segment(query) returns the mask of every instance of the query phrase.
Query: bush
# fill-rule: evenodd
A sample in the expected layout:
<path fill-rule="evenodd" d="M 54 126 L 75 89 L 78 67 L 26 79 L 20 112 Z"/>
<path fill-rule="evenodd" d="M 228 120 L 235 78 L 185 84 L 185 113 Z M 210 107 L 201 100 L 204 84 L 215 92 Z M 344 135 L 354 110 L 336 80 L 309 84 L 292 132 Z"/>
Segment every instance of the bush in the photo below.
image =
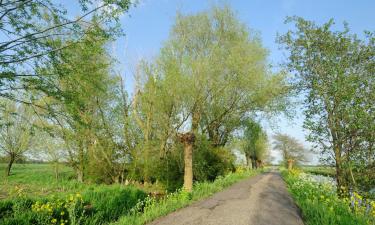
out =
<path fill-rule="evenodd" d="M 194 162 L 193 166 L 194 178 L 195 180 L 200 182 L 205 181 L 211 181 L 215 180 L 219 176 L 223 176 L 230 172 L 234 172 L 234 157 L 231 152 L 227 149 L 218 147 L 213 148 L 210 142 L 203 137 L 200 137 L 197 141 L 197 149 L 194 150 L 193 154 Z"/>

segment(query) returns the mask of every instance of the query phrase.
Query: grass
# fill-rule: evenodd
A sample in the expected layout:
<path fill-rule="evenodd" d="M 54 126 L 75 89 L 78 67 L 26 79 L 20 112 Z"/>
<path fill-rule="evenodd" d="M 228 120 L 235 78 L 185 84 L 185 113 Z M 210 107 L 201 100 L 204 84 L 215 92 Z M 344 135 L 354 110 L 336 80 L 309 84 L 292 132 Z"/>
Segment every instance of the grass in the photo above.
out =
<path fill-rule="evenodd" d="M 51 224 L 54 219 L 59 222 L 67 220 L 72 225 L 72 221 L 84 218 L 86 224 L 107 224 L 118 219 L 120 216 L 125 215 L 136 205 L 138 201 L 146 198 L 147 194 L 136 187 L 119 185 L 120 184 L 109 185 L 89 184 L 76 182 L 74 178 L 74 173 L 71 168 L 61 165 L 60 168 L 59 180 L 55 179 L 52 165 L 48 164 L 15 164 L 11 176 L 6 177 L 4 171 L 0 176 L 0 224 Z M 37 212 L 31 208 L 39 204 L 40 210 Z M 0 170 L 5 170 L 5 164 L 0 164 Z M 44 212 L 47 206 L 51 208 L 51 212 Z M 76 199 L 76 195 L 81 196 L 82 199 Z M 72 197 L 74 202 L 69 201 Z M 58 215 L 62 213 L 66 215 Z"/>
<path fill-rule="evenodd" d="M 129 224 L 136 225 L 140 225 L 145 224 L 154 220 L 155 219 L 165 215 L 178 209 L 186 206 L 198 200 L 208 197 L 215 193 L 220 191 L 229 186 L 245 178 L 258 174 L 261 171 L 239 171 L 241 172 L 231 173 L 224 177 L 219 177 L 213 182 L 204 182 L 195 184 L 192 193 L 188 193 L 182 190 L 169 194 L 161 199 L 157 200 L 153 198 L 146 198 L 145 201 L 139 202 L 136 207 L 134 207 L 129 215 L 124 216 L 120 218 L 118 222 L 113 223 L 119 225 L 125 225 Z"/>
<path fill-rule="evenodd" d="M 304 171 L 304 172 L 313 174 L 318 175 L 328 176 L 333 177 L 336 175 L 336 172 L 334 167 L 324 166 L 304 166 L 300 168 Z"/>
<path fill-rule="evenodd" d="M 354 203 L 355 207 L 353 208 L 350 207 L 350 199 L 346 198 L 339 198 L 336 194 L 335 190 L 329 185 L 315 183 L 307 180 L 302 179 L 298 172 L 294 171 L 290 172 L 283 170 L 282 174 L 287 184 L 289 191 L 299 207 L 301 209 L 304 221 L 306 225 L 362 225 L 371 225 L 375 224 L 375 209 L 371 209 L 371 211 L 366 212 L 366 208 L 357 207 L 357 203 Z"/>
<path fill-rule="evenodd" d="M 72 169 L 66 166 L 62 165 L 60 167 L 59 180 L 56 180 L 54 174 L 52 164 L 14 164 L 12 171 L 11 176 L 7 177 L 5 175 L 5 170 L 6 164 L 0 164 L 0 199 L 11 197 L 17 192 L 21 190 L 26 195 L 34 197 L 44 197 L 52 194 L 57 195 L 64 196 L 69 193 L 82 191 L 87 186 L 74 180 L 74 173 Z"/>

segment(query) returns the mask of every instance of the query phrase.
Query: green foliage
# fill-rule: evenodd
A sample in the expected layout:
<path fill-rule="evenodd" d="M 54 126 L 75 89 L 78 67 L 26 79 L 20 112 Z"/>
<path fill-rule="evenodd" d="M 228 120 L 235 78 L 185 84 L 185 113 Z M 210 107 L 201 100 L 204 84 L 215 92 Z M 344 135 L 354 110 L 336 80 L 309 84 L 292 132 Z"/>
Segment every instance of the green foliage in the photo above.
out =
<path fill-rule="evenodd" d="M 56 75 L 40 69 L 48 67 L 53 58 L 53 54 L 69 47 L 73 47 L 85 37 L 87 29 L 92 27 L 92 23 L 86 23 L 89 18 L 96 18 L 103 26 L 103 33 L 110 38 L 121 34 L 118 24 L 120 15 L 128 10 L 131 4 L 129 0 L 113 0 L 103 1 L 97 4 L 91 1 L 87 0 L 74 1 L 70 2 L 72 11 L 66 9 L 63 4 L 49 0 L 41 0 L 39 1 L 16 2 L 8 1 L 1 1 L 0 6 L 2 13 L 0 23 L 0 27 L 6 37 L 0 47 L 0 85 L 2 88 L 0 92 L 1 97 L 15 101 L 35 105 L 39 105 L 33 100 L 37 100 L 36 96 L 53 92 L 56 96 L 56 91 L 59 87 L 56 82 Z M 56 112 L 52 107 L 45 107 L 53 113 Z M 72 13 L 76 16 L 72 19 L 70 17 Z M 30 98 L 31 93 L 35 96 Z"/>
<path fill-rule="evenodd" d="M 196 141 L 196 148 L 193 153 L 194 164 L 193 162 L 194 181 L 195 180 L 199 182 L 210 181 L 216 180 L 215 179 L 220 176 L 224 176 L 228 173 L 234 171 L 234 155 L 228 149 L 221 147 L 212 147 L 212 143 L 203 137 Z"/>
<path fill-rule="evenodd" d="M 297 204 L 301 208 L 304 221 L 308 225 L 319 225 L 323 224 L 332 225 L 353 225 L 351 224 L 366 225 L 373 224 L 375 221 L 375 215 L 368 214 L 366 216 L 359 212 L 351 212 L 350 203 L 348 199 L 340 199 L 332 188 L 331 186 L 316 183 L 299 178 L 298 173 L 293 172 L 289 173 L 285 169 L 282 173 L 289 190 Z"/>
<path fill-rule="evenodd" d="M 260 124 L 251 119 L 249 119 L 243 122 L 244 132 L 243 137 L 241 137 L 242 141 L 242 148 L 246 156 L 248 166 L 253 168 L 257 168 L 259 163 L 264 163 L 267 159 L 269 157 L 268 140 L 266 132 L 262 128 Z"/>
<path fill-rule="evenodd" d="M 279 37 L 279 41 L 289 52 L 287 66 L 290 71 L 295 74 L 295 85 L 306 97 L 304 101 L 305 109 L 305 117 L 304 127 L 309 131 L 308 140 L 315 143 L 315 148 L 322 154 L 324 159 L 335 163 L 338 186 L 349 186 L 362 188 L 368 185 L 358 184 L 354 171 L 361 171 L 362 175 L 369 176 L 368 170 L 374 166 L 375 156 L 374 146 L 375 138 L 374 133 L 375 125 L 374 120 L 375 82 L 374 75 L 375 37 L 374 33 L 366 32 L 363 38 L 351 33 L 348 24 L 344 23 L 344 30 L 334 30 L 334 21 L 330 20 L 326 23 L 319 25 L 299 17 L 288 18 L 287 22 L 294 22 L 296 28 Z"/>

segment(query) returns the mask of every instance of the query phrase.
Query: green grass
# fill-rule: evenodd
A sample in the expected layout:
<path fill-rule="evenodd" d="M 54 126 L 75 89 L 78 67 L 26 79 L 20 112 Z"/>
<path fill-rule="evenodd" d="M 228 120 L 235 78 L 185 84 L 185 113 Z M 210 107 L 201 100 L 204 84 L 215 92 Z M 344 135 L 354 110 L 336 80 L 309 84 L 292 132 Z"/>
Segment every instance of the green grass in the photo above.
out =
<path fill-rule="evenodd" d="M 135 225 L 140 225 L 145 224 L 155 219 L 165 215 L 178 209 L 186 206 L 198 200 L 208 197 L 215 193 L 220 191 L 229 186 L 245 178 L 258 174 L 261 171 L 241 171 L 243 172 L 231 173 L 224 177 L 219 177 L 213 182 L 204 182 L 195 184 L 192 193 L 188 193 L 184 191 L 179 191 L 169 194 L 163 198 L 159 200 L 152 198 L 148 198 L 144 201 L 139 203 L 132 211 L 130 214 L 120 218 L 115 224 L 120 225 L 126 225 L 130 224 Z"/>
<path fill-rule="evenodd" d="M 136 205 L 138 201 L 146 198 L 147 194 L 143 191 L 135 187 L 129 186 L 123 186 L 118 184 L 112 185 L 105 185 L 81 183 L 74 180 L 74 173 L 71 168 L 61 164 L 59 178 L 57 181 L 51 164 L 15 164 L 11 176 L 7 177 L 3 171 L 0 176 L 0 224 L 51 224 L 52 219 L 57 219 L 57 221 L 66 220 L 70 223 L 74 220 L 82 219 L 86 222 L 81 224 L 107 224 L 116 220 L 121 216 L 125 215 Z M 52 210 L 51 214 L 43 212 L 36 212 L 32 209 L 32 205 L 36 205 L 36 201 L 43 205 L 48 204 L 52 206 Z M 76 203 L 72 204 L 69 201 L 71 196 L 76 196 L 78 192 L 82 197 L 82 201 L 75 199 Z M 0 164 L 0 170 L 5 170 L 5 164 Z M 58 205 L 61 203 L 65 206 L 63 207 Z M 60 215 L 63 211 L 64 216 Z"/>
<path fill-rule="evenodd" d="M 318 175 L 328 176 L 333 177 L 336 175 L 336 172 L 334 167 L 324 166 L 304 166 L 300 168 L 304 171 L 304 172 L 313 174 Z"/>
<path fill-rule="evenodd" d="M 34 197 L 44 197 L 52 194 L 65 196 L 68 193 L 80 191 L 85 188 L 84 184 L 79 183 L 74 180 L 74 173 L 72 169 L 64 165 L 60 165 L 59 181 L 55 179 L 54 171 L 51 164 L 14 164 L 11 175 L 8 177 L 5 176 L 5 170 L 6 164 L 0 164 L 0 199 L 4 199 L 8 197 L 12 197 L 15 193 L 21 190 L 25 194 Z"/>
<path fill-rule="evenodd" d="M 366 214 L 361 211 L 353 212 L 350 207 L 350 200 L 338 198 L 335 191 L 331 186 L 315 183 L 305 180 L 300 177 L 298 172 L 290 172 L 284 170 L 282 174 L 287 184 L 289 192 L 290 192 L 296 203 L 301 209 L 304 221 L 306 225 L 371 225 L 375 224 L 375 217 L 373 217 L 371 212 Z"/>

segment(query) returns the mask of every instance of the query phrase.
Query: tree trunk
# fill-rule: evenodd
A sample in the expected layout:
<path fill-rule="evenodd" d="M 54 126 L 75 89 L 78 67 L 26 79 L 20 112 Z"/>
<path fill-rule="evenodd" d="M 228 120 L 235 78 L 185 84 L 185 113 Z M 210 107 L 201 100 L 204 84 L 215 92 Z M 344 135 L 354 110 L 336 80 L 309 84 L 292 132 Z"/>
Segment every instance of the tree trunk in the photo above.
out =
<path fill-rule="evenodd" d="M 250 156 L 246 156 L 246 163 L 248 168 L 251 169 L 252 167 L 252 161 Z"/>
<path fill-rule="evenodd" d="M 193 191 L 192 190 L 193 184 L 193 145 L 195 140 L 195 136 L 193 132 L 189 132 L 184 134 L 179 135 L 180 140 L 184 145 L 184 189 L 189 192 Z"/>
<path fill-rule="evenodd" d="M 336 175 L 337 189 L 337 193 L 341 196 L 343 192 L 342 188 L 344 187 L 343 176 L 342 164 L 341 151 L 338 146 L 335 146 L 334 151 L 335 155 L 335 159 Z"/>
<path fill-rule="evenodd" d="M 55 178 L 57 182 L 59 178 L 59 163 L 57 162 L 55 162 Z"/>
<path fill-rule="evenodd" d="M 79 170 L 77 170 L 77 178 L 78 182 L 81 182 L 81 184 L 84 180 L 84 175 L 83 171 Z"/>
<path fill-rule="evenodd" d="M 255 158 L 252 158 L 251 161 L 252 165 L 252 169 L 257 169 L 256 161 Z"/>
<path fill-rule="evenodd" d="M 292 170 L 293 168 L 293 164 L 294 160 L 290 159 L 288 161 L 287 159 L 288 166 L 288 170 Z"/>
<path fill-rule="evenodd" d="M 10 176 L 11 169 L 13 164 L 15 160 L 15 157 L 12 153 L 10 156 L 10 161 L 9 159 L 8 165 L 5 172 L 6 172 L 6 176 Z"/>

